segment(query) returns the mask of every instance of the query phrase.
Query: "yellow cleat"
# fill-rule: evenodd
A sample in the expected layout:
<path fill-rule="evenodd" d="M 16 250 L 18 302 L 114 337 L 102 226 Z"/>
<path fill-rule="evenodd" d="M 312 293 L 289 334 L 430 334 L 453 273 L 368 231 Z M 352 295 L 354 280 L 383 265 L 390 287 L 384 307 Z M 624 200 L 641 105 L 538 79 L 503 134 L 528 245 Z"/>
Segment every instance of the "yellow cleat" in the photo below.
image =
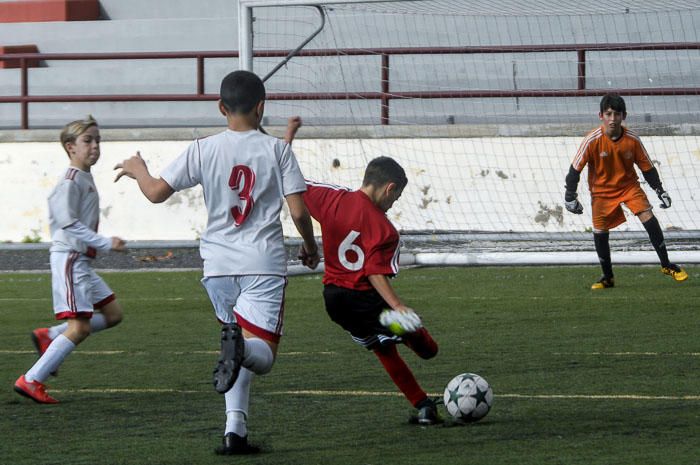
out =
<path fill-rule="evenodd" d="M 672 265 L 668 267 L 662 267 L 661 270 L 662 273 L 671 276 L 675 281 L 680 282 L 687 280 L 688 276 L 687 272 L 677 265 Z"/>
<path fill-rule="evenodd" d="M 607 278 L 609 277 L 602 276 L 600 279 L 591 286 L 591 289 L 594 290 L 610 288 L 614 287 L 614 278 L 612 277 Z"/>

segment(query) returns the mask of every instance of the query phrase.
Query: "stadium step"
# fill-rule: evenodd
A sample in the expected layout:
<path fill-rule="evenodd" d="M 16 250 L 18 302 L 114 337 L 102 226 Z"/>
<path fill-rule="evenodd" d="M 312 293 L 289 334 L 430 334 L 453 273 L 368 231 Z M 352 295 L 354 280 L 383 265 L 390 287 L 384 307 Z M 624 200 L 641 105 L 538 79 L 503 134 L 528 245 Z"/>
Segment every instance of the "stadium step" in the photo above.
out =
<path fill-rule="evenodd" d="M 0 55 L 22 54 L 27 53 L 38 53 L 38 46 L 31 44 L 33 45 L 22 45 L 0 46 Z M 4 58 L 6 59 L 0 59 L 0 69 L 19 68 L 20 66 L 20 59 Z M 27 60 L 27 67 L 35 68 L 40 66 L 40 60 L 36 59 Z"/>
<path fill-rule="evenodd" d="M 0 2 L 0 23 L 27 22 L 72 21 L 90 21 L 99 19 L 100 15 L 100 5 L 98 0 L 33 0 L 31 1 L 20 1 Z"/>

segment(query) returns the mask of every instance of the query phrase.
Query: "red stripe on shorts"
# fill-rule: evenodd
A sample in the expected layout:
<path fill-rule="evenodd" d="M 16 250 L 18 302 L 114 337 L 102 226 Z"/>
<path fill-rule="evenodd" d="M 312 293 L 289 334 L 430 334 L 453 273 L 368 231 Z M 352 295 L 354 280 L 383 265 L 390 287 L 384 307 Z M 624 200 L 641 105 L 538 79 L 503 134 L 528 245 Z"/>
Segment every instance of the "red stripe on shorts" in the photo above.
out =
<path fill-rule="evenodd" d="M 239 314 L 234 312 L 239 326 L 258 337 L 265 340 L 276 343 L 279 343 L 281 336 L 254 325 L 251 323 L 243 319 Z"/>
<path fill-rule="evenodd" d="M 98 302 L 93 305 L 94 309 L 100 309 L 102 308 L 113 301 L 117 299 L 116 298 L 115 294 L 111 294 L 111 295 L 102 300 Z"/>
<path fill-rule="evenodd" d="M 67 302 L 66 303 L 71 312 L 68 313 L 73 313 L 77 312 L 77 306 L 75 300 L 73 277 L 73 271 L 74 265 L 79 255 L 77 252 L 71 252 L 66 263 L 64 271 L 65 275 L 66 295 Z"/>

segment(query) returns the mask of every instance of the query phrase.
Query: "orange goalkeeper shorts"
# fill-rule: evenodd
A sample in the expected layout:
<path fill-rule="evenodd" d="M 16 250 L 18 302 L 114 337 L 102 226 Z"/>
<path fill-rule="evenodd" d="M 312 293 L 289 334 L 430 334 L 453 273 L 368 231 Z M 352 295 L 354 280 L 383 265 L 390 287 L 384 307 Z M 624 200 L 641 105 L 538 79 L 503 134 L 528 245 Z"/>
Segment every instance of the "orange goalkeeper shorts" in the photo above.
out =
<path fill-rule="evenodd" d="M 627 221 L 621 205 L 623 204 L 636 215 L 652 208 L 645 193 L 639 184 L 635 184 L 623 190 L 619 195 L 608 197 L 604 197 L 592 196 L 592 221 L 594 229 L 607 231 Z"/>

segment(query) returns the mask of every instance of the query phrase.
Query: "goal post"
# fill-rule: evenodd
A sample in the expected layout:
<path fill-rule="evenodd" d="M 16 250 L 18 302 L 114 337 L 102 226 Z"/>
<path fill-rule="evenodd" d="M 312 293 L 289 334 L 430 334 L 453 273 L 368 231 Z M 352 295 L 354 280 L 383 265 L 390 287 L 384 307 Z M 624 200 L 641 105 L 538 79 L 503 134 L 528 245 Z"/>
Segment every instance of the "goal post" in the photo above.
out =
<path fill-rule="evenodd" d="M 294 147 L 306 177 L 351 187 L 359 186 L 366 163 L 378 154 L 396 158 L 406 169 L 410 184 L 388 215 L 401 232 L 407 256 L 418 264 L 597 263 L 591 235 L 590 199 L 585 170 L 578 191 L 585 210 L 583 215 L 572 215 L 563 209 L 564 177 L 584 134 L 598 126 L 598 102 L 605 92 L 618 92 L 626 99 L 628 110 L 627 126 L 641 137 L 674 203 L 669 210 L 654 209 L 664 231 L 672 258 L 683 263 L 700 262 L 700 72 L 700 6 L 684 0 L 652 0 L 625 7 L 614 1 L 567 0 L 535 2 L 460 0 L 361 1 L 239 0 L 239 66 L 265 76 L 274 71 L 266 82 L 268 97 L 264 125 L 283 126 L 290 115 L 301 115 L 305 122 Z M 626 211 L 628 221 L 611 232 L 614 262 L 657 263 L 656 256 L 639 221 Z M 643 187 L 655 207 L 659 201 L 640 176 Z M 319 7 L 326 24 L 310 39 L 319 27 Z M 290 222 L 284 232 L 294 235 Z"/>

